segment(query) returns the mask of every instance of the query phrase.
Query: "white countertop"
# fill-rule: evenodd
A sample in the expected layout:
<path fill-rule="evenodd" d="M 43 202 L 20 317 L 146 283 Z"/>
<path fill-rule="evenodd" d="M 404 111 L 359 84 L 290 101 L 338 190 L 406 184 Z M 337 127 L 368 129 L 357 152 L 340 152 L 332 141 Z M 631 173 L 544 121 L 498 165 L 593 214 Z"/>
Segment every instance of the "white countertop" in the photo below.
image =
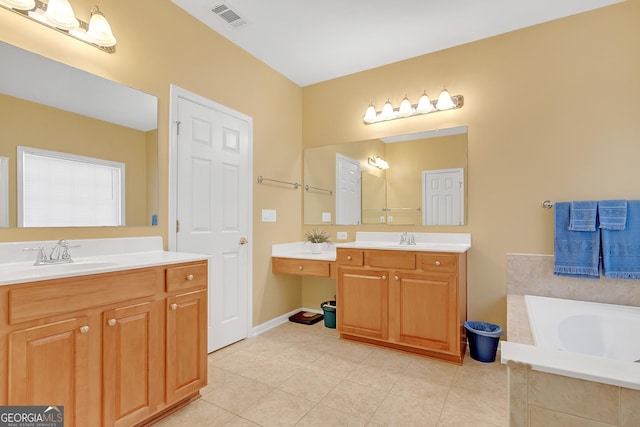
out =
<path fill-rule="evenodd" d="M 319 254 L 311 254 L 311 245 L 301 242 L 278 244 L 272 246 L 272 257 L 336 261 L 336 248 L 348 248 L 415 251 L 442 252 L 463 253 L 471 249 L 471 235 L 467 233 L 408 233 L 415 237 L 416 245 L 399 245 L 401 233 L 385 232 L 357 232 L 355 241 L 321 246 L 323 251 Z"/>
<path fill-rule="evenodd" d="M 207 255 L 163 251 L 162 239 L 158 237 L 144 238 L 101 239 L 68 240 L 69 245 L 79 247 L 70 249 L 74 263 L 64 264 L 55 264 L 33 265 L 36 257 L 36 252 L 24 252 L 22 248 L 44 246 L 47 254 L 56 241 L 37 242 L 20 242 L 0 243 L 0 286 L 5 285 L 101 273 L 111 272 L 178 263 L 204 260 L 209 259 Z"/>

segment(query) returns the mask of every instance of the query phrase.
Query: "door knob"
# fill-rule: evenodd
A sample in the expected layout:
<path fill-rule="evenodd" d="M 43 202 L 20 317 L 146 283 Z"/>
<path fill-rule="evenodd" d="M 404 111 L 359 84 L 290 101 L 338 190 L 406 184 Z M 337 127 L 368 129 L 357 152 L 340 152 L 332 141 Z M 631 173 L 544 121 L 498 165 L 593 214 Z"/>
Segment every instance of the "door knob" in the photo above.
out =
<path fill-rule="evenodd" d="M 240 245 L 244 245 L 248 243 L 248 241 L 245 237 L 241 237 L 239 241 Z"/>

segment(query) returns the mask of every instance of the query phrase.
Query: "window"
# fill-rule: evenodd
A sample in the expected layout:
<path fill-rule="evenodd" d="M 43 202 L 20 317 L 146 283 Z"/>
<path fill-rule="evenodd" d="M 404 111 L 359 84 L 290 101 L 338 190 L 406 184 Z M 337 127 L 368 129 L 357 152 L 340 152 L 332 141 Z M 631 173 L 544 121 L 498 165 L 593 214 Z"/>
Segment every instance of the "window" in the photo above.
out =
<path fill-rule="evenodd" d="M 22 227 L 93 226 L 124 226 L 125 198 L 125 165 L 121 163 L 70 154 L 18 146 L 18 225 Z"/>

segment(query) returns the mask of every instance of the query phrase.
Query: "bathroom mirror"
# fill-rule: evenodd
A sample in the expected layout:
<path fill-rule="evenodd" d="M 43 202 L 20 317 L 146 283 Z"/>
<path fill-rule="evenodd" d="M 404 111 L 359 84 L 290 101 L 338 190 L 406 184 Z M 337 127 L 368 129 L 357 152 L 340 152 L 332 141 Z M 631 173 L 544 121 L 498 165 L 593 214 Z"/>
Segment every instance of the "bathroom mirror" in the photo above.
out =
<path fill-rule="evenodd" d="M 360 224 L 423 225 L 423 171 L 462 170 L 464 185 L 462 189 L 463 207 L 462 218 L 466 219 L 467 133 L 466 125 L 453 128 L 434 130 L 402 135 L 393 135 L 377 139 L 344 143 L 304 149 L 304 224 L 309 225 L 334 224 L 341 225 L 336 217 L 336 192 L 339 187 L 335 184 L 341 179 L 337 176 L 336 165 L 336 155 L 352 159 L 360 164 L 360 180 L 361 202 Z M 388 170 L 374 165 L 376 156 L 388 163 Z"/>
<path fill-rule="evenodd" d="M 156 225 L 158 204 L 157 113 L 157 98 L 153 96 L 5 43 L 0 41 L 0 57 L 4 61 L 0 71 L 0 183 L 0 204 L 5 207 L 5 226 L 18 227 L 18 201 L 20 197 L 17 176 L 18 146 L 124 164 L 124 220 L 120 222 L 127 226 Z"/>

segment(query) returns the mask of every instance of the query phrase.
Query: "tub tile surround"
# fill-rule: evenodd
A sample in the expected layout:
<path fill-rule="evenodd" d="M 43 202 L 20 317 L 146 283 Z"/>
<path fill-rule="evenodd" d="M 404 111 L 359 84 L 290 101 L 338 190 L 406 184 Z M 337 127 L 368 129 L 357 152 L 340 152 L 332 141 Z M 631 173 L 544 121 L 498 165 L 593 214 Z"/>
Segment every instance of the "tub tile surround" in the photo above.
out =
<path fill-rule="evenodd" d="M 610 426 L 627 427 L 640 425 L 640 390 L 604 383 L 597 378 L 577 378 L 539 370 L 536 364 L 545 364 L 551 357 L 556 368 L 563 369 L 580 368 L 591 363 L 600 364 L 597 358 L 586 356 L 576 361 L 567 353 L 531 347 L 534 342 L 529 326 L 529 321 L 524 298 L 525 294 L 614 304 L 640 306 L 640 281 L 613 279 L 590 280 L 553 276 L 553 255 L 507 254 L 507 323 L 508 341 L 502 344 L 502 362 L 507 364 L 509 399 L 509 426 L 543 426 L 556 425 L 596 427 Z M 638 383 L 635 372 L 629 372 L 628 364 L 607 360 L 605 364 L 612 365 L 620 379 L 628 378 Z M 531 363 L 517 361 L 525 359 Z"/>
<path fill-rule="evenodd" d="M 312 254 L 310 245 L 303 241 L 272 245 L 272 257 L 285 258 L 291 258 L 332 261 L 336 260 L 336 247 L 370 249 L 417 251 L 449 252 L 462 253 L 468 251 L 471 247 L 471 234 L 467 233 L 407 233 L 415 236 L 416 245 L 399 245 L 401 232 L 356 232 L 356 240 L 351 242 L 323 245 L 321 254 Z"/>
<path fill-rule="evenodd" d="M 71 239 L 67 241 L 70 246 L 71 256 L 75 263 L 68 264 L 58 264 L 34 266 L 37 252 L 33 251 L 25 251 L 24 248 L 35 248 L 43 246 L 47 255 L 58 241 L 33 241 L 0 243 L 0 286 L 10 284 L 108 272 L 185 262 L 195 261 L 207 259 L 208 255 L 172 252 L 164 251 L 162 238 L 158 235 L 148 237 L 81 239 Z"/>

